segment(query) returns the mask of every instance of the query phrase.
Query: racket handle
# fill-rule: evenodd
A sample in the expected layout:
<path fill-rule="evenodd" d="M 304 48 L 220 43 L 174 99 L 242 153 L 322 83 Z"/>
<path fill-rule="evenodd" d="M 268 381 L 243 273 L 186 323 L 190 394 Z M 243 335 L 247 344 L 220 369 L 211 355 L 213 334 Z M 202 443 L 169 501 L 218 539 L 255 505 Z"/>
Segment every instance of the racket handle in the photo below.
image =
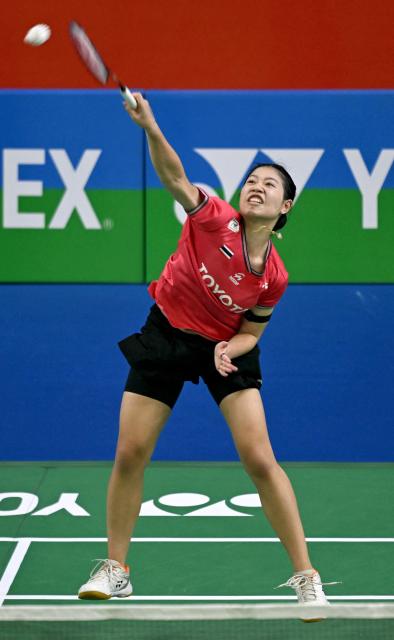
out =
<path fill-rule="evenodd" d="M 137 107 L 137 103 L 135 99 L 128 88 L 124 85 L 120 85 L 120 90 L 122 95 L 124 99 L 134 111 Z"/>

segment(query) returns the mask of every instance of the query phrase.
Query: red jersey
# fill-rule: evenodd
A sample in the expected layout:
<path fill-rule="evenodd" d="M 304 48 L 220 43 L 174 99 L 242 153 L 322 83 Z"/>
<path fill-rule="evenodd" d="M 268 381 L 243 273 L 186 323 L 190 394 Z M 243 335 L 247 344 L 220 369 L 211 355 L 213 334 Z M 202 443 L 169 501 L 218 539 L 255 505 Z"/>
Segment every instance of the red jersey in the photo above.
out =
<path fill-rule="evenodd" d="M 147 289 L 172 326 L 179 329 L 188 329 L 216 341 L 228 340 L 238 332 L 246 310 L 256 306 L 274 307 L 287 287 L 288 274 L 274 246 L 270 241 L 263 274 L 256 272 L 251 267 L 248 255 L 245 231 L 241 215 L 226 202 L 217 197 L 209 197 L 202 191 L 203 200 L 197 208 L 189 212 L 176 251 L 168 260 L 158 281 L 153 281 Z"/>

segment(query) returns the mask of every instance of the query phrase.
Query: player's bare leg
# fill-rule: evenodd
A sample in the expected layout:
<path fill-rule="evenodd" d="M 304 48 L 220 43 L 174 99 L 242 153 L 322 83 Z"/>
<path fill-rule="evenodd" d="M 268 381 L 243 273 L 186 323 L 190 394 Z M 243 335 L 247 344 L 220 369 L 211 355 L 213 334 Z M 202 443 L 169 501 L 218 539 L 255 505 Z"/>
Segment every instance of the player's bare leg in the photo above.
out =
<path fill-rule="evenodd" d="M 159 401 L 133 393 L 125 392 L 122 401 L 120 415 L 120 429 L 115 460 L 108 488 L 107 507 L 108 557 L 124 564 L 126 559 L 131 534 L 140 511 L 142 498 L 144 470 L 150 459 L 160 432 L 171 412 L 170 408 L 165 404 Z"/>
<path fill-rule="evenodd" d="M 269 438 L 263 406 L 259 392 L 255 389 L 248 389 L 233 393 L 222 400 L 220 408 L 231 430 L 235 445 L 244 466 L 257 488 L 265 515 L 286 549 L 295 571 L 301 571 L 312 568 L 308 552 L 303 529 L 294 492 L 286 474 L 276 461 Z"/>

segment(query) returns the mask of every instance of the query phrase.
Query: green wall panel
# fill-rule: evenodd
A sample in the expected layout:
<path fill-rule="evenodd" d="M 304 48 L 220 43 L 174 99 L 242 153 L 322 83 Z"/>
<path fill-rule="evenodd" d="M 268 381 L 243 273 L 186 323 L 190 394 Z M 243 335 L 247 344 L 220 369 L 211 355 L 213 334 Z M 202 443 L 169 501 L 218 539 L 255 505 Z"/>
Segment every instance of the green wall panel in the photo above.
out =
<path fill-rule="evenodd" d="M 305 189 L 295 205 L 287 225 L 283 232 L 283 240 L 274 240 L 290 274 L 290 281 L 295 283 L 394 283 L 394 190 L 383 190 L 378 198 L 379 224 L 377 229 L 362 229 L 361 196 L 357 190 L 343 189 Z M 163 190 L 147 190 L 146 201 L 147 224 L 146 229 L 146 272 L 148 281 L 158 277 L 169 255 L 175 250 L 182 227 L 175 214 L 173 198 Z M 238 196 L 231 199 L 231 203 L 236 209 Z"/>
<path fill-rule="evenodd" d="M 50 223 L 63 195 L 63 190 L 47 189 L 42 197 L 24 197 L 19 199 L 19 212 L 45 212 L 45 229 L 15 229 L 0 227 L 0 282 L 142 282 L 144 278 L 144 234 L 143 193 L 139 190 L 135 191 L 117 190 L 88 190 L 87 195 L 99 222 L 99 229 L 87 229 L 82 223 L 77 211 L 74 210 L 64 229 L 50 228 Z"/>

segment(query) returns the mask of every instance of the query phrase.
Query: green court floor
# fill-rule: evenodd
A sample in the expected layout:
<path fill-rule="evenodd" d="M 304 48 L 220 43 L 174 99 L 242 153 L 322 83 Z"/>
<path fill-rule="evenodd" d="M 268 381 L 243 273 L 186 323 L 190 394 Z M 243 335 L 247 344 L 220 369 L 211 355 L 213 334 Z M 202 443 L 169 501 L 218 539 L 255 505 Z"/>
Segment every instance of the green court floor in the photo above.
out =
<path fill-rule="evenodd" d="M 292 574 L 286 553 L 258 506 L 255 488 L 238 463 L 154 463 L 147 469 L 143 506 L 129 553 L 134 589 L 131 599 L 137 602 L 285 602 L 294 600 L 294 591 L 274 588 Z M 2 463 L 0 470 L 0 602 L 6 605 L 35 604 L 76 604 L 89 607 L 89 602 L 76 600 L 76 592 L 93 567 L 92 558 L 106 558 L 105 529 L 105 494 L 111 463 Z M 319 570 L 324 581 L 342 581 L 337 585 L 325 588 L 331 601 L 394 601 L 393 562 L 394 524 L 394 464 L 339 464 L 289 463 L 284 465 L 296 492 L 313 563 Z"/>

